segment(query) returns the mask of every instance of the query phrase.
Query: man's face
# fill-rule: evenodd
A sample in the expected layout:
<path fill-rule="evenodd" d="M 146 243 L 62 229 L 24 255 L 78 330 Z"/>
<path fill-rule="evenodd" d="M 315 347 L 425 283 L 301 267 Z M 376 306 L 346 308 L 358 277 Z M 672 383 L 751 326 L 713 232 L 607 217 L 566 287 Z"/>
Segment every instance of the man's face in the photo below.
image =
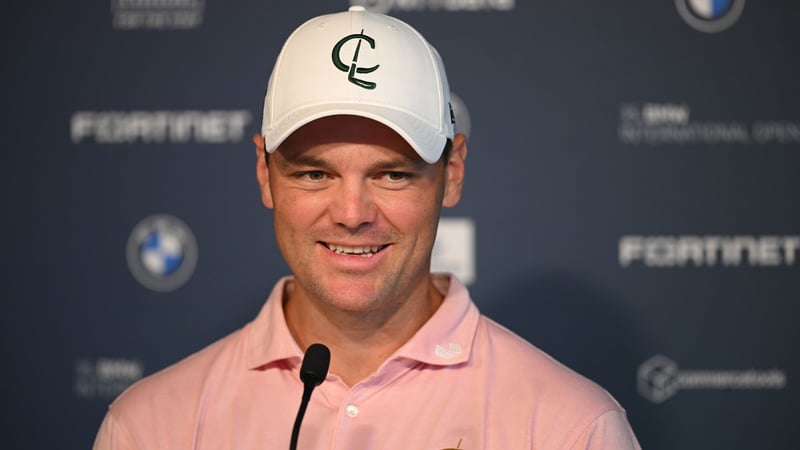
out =
<path fill-rule="evenodd" d="M 378 122 L 353 116 L 334 116 L 312 122 L 292 134 L 269 159 L 264 178 L 259 172 L 264 204 L 274 209 L 274 225 L 278 245 L 295 278 L 295 293 L 345 311 L 374 311 L 392 307 L 420 295 L 426 295 L 429 283 L 430 259 L 441 207 L 454 205 L 459 199 L 463 165 L 455 164 L 457 182 L 453 182 L 452 168 L 441 162 L 426 164 L 398 134 Z"/>

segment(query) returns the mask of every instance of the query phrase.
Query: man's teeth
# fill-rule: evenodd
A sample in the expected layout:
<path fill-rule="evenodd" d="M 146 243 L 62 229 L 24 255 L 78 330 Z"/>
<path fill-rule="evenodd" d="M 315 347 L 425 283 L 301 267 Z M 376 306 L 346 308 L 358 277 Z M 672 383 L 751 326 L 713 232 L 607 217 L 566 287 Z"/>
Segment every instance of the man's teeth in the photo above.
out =
<path fill-rule="evenodd" d="M 375 246 L 353 247 L 344 246 L 332 244 L 327 244 L 328 248 L 332 251 L 338 254 L 347 255 L 359 255 L 365 257 L 370 257 L 376 253 L 384 247 L 382 246 Z"/>

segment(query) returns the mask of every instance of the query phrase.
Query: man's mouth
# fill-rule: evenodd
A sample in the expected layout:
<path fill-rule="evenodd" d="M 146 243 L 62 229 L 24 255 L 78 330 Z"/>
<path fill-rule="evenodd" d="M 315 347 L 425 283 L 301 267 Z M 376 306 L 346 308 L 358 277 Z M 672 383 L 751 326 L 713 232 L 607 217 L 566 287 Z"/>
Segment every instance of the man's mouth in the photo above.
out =
<path fill-rule="evenodd" d="M 345 255 L 367 257 L 371 257 L 388 246 L 384 245 L 376 246 L 347 246 L 322 242 L 331 251 L 340 255 Z"/>

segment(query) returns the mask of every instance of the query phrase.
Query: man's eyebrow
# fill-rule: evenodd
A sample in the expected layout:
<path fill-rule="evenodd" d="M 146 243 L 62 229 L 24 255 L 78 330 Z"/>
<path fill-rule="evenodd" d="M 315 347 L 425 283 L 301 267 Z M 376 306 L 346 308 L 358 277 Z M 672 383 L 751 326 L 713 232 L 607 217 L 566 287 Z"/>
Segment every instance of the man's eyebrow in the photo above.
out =
<path fill-rule="evenodd" d="M 420 170 L 429 165 L 421 159 L 417 160 L 406 158 L 396 158 L 390 160 L 380 161 L 374 164 L 371 168 L 375 171 L 411 170 Z"/>
<path fill-rule="evenodd" d="M 379 161 L 370 166 L 370 171 L 386 171 L 421 170 L 430 165 L 421 159 L 413 159 L 405 157 L 398 157 L 390 159 Z M 310 155 L 303 154 L 290 158 L 283 158 L 280 165 L 285 169 L 290 169 L 293 167 L 303 166 L 312 167 L 323 169 L 328 169 L 332 168 L 332 164 L 326 159 Z"/>
<path fill-rule="evenodd" d="M 290 169 L 294 167 L 303 166 L 316 167 L 326 169 L 331 165 L 325 160 L 315 156 L 305 154 L 301 154 L 290 158 L 282 158 L 280 162 L 281 167 L 285 169 Z"/>

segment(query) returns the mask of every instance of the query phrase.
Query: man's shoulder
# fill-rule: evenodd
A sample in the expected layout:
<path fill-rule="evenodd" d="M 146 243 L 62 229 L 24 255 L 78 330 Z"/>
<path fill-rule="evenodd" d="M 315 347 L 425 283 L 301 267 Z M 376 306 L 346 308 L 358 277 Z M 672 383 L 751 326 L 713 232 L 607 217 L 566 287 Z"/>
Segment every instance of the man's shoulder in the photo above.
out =
<path fill-rule="evenodd" d="M 544 433 L 533 433 L 535 448 L 588 448 L 599 445 L 603 448 L 640 448 L 625 417 L 625 409 L 602 387 L 586 377 L 576 372 L 510 330 L 486 317 L 482 317 L 476 340 L 478 344 L 474 357 L 477 365 L 491 366 L 492 378 L 496 379 L 494 387 L 505 385 L 499 396 L 506 398 L 513 398 L 513 402 L 503 402 L 502 408 L 496 408 L 505 412 L 511 410 L 517 416 L 526 417 L 533 430 L 549 430 Z M 479 364 L 478 359 L 486 359 Z"/>
<path fill-rule="evenodd" d="M 493 365 L 496 375 L 503 378 L 513 376 L 517 391 L 521 395 L 527 395 L 540 406 L 602 411 L 624 411 L 621 407 L 607 391 L 591 380 L 573 370 L 509 329 L 489 318 L 482 315 L 476 339 L 476 357 L 489 361 Z"/>
<path fill-rule="evenodd" d="M 127 411 L 143 413 L 155 409 L 162 411 L 180 405 L 180 407 L 195 406 L 200 401 L 201 393 L 215 373 L 240 362 L 245 328 L 236 331 L 216 341 L 185 358 L 161 370 L 138 381 L 121 394 L 111 405 L 111 411 L 119 413 Z"/>

